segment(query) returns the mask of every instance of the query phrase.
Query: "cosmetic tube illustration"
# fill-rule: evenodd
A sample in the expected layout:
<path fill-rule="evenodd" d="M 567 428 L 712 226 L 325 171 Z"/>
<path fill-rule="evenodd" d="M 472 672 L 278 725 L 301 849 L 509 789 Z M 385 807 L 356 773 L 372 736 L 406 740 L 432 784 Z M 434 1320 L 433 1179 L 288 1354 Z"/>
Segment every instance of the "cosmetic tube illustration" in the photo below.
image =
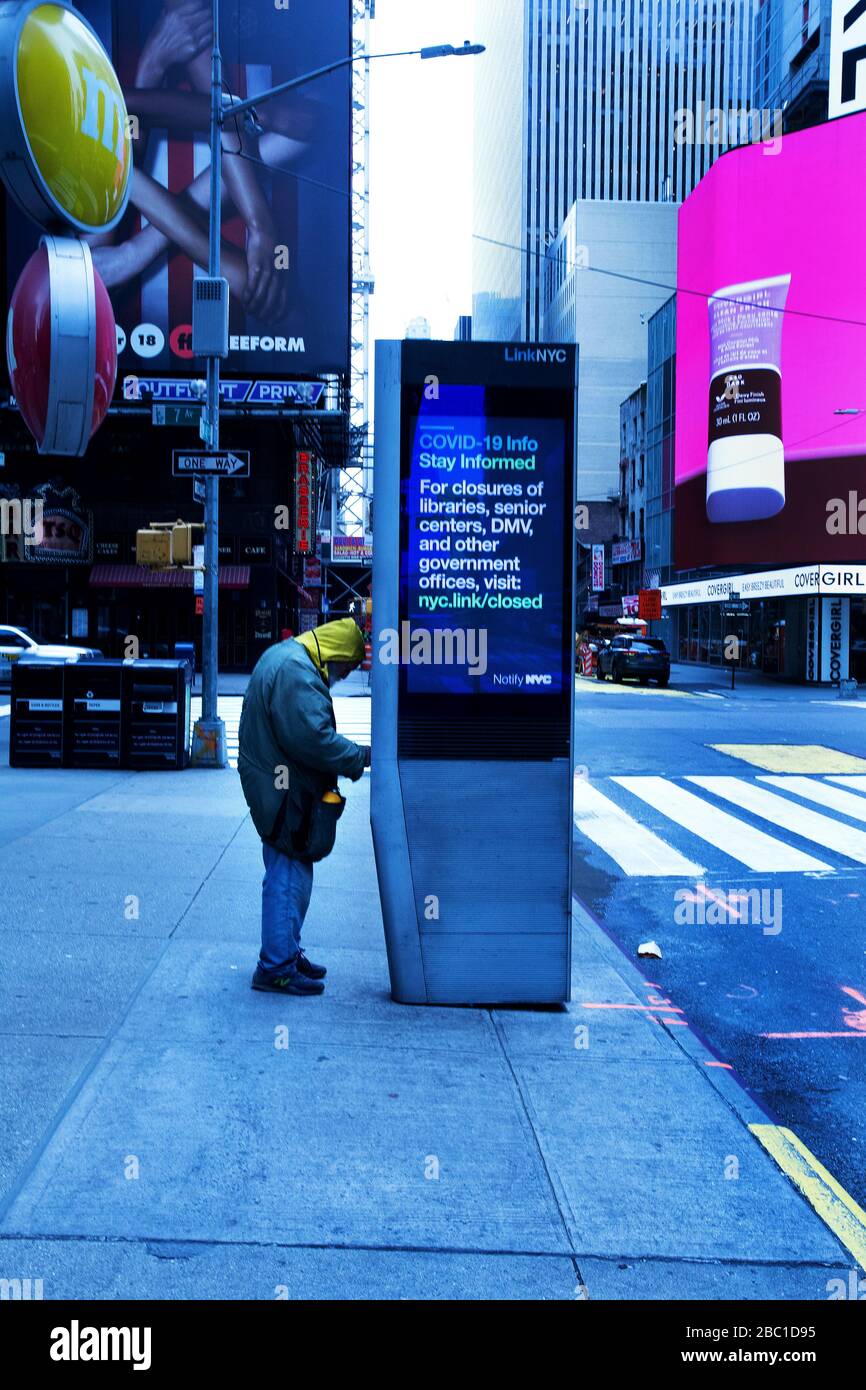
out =
<path fill-rule="evenodd" d="M 710 344 L 709 434 L 707 468 L 707 516 L 712 523 L 763 520 L 780 512 L 785 505 L 785 474 L 781 406 L 781 350 L 785 304 L 791 277 L 787 274 L 726 287 L 716 291 L 708 300 Z"/>

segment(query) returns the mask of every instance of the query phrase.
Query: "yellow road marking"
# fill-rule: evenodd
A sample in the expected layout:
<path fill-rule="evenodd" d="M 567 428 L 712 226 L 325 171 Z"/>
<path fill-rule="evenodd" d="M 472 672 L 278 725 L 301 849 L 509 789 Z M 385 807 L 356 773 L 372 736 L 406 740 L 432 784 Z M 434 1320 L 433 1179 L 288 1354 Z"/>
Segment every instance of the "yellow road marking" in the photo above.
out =
<path fill-rule="evenodd" d="M 802 744 L 732 744 L 724 743 L 708 745 L 719 752 L 759 767 L 769 772 L 826 775 L 850 772 L 866 771 L 866 759 L 820 745 Z"/>
<path fill-rule="evenodd" d="M 686 691 L 655 686 L 642 686 L 635 682 L 621 683 L 599 682 L 595 676 L 591 678 L 578 676 L 575 682 L 576 690 L 585 691 L 596 689 L 603 689 L 611 693 L 653 695 L 677 698 L 691 698 L 690 693 Z"/>
<path fill-rule="evenodd" d="M 753 1124 L 748 1127 L 762 1145 L 807 1199 L 815 1211 L 862 1267 L 866 1270 L 866 1213 L 823 1166 L 791 1130 L 772 1124 Z"/>

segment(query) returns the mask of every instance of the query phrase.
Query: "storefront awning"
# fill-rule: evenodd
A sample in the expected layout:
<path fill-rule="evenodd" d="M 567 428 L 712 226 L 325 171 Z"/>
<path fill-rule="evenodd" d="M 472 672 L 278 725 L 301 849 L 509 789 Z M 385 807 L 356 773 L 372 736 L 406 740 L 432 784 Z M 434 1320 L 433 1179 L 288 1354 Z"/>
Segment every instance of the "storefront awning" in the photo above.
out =
<path fill-rule="evenodd" d="M 89 580 L 90 587 L 107 588 L 164 588 L 193 589 L 193 571 L 180 569 L 152 570 L 138 565 L 120 564 L 97 564 L 92 567 Z M 226 565 L 219 568 L 219 588 L 224 589 L 242 589 L 250 587 L 250 566 Z"/>
<path fill-rule="evenodd" d="M 690 604 L 729 603 L 731 591 L 737 592 L 740 601 L 815 595 L 828 596 L 866 594 L 866 566 L 854 564 L 817 564 L 801 567 L 723 576 L 661 586 L 662 602 L 666 607 Z"/>

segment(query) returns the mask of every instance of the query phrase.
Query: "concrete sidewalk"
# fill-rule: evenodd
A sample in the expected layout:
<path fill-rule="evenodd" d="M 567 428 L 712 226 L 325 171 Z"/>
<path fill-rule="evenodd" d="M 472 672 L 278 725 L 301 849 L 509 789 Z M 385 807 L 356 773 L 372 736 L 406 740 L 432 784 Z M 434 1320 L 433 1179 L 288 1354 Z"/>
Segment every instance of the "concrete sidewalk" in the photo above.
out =
<path fill-rule="evenodd" d="M 585 913 L 575 924 L 574 1002 L 566 1011 L 409 1008 L 391 1003 L 368 821 L 369 778 L 351 789 L 337 852 L 318 868 L 305 944 L 329 966 L 328 988 L 321 999 L 297 1000 L 253 993 L 248 986 L 257 951 L 260 850 L 233 773 L 124 774 L 15 772 L 0 767 L 2 1124 L 0 1278 L 42 1279 L 46 1298 L 744 1298 L 827 1299 L 827 1280 L 846 1276 L 854 1261 L 747 1130 L 759 1112 L 670 1010 Z"/>
<path fill-rule="evenodd" d="M 730 669 L 696 665 L 689 663 L 671 662 L 671 687 L 713 692 L 734 700 L 752 700 L 803 703 L 818 700 L 839 701 L 838 689 L 825 685 L 792 683 L 758 672 L 736 670 L 735 687 L 732 692 Z"/>

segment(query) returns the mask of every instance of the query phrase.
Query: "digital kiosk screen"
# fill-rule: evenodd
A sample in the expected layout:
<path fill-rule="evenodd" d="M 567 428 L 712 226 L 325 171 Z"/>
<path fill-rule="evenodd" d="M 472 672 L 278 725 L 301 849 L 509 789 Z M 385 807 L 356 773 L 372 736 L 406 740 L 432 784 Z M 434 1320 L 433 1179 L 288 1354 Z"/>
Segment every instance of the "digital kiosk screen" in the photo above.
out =
<path fill-rule="evenodd" d="M 521 394 L 507 388 L 441 384 L 433 400 L 418 391 L 413 408 L 404 415 L 402 488 L 403 558 L 401 617 L 411 647 L 403 656 L 406 692 L 412 695 L 557 696 L 570 680 L 572 636 L 565 645 L 567 586 L 571 525 L 563 526 L 563 506 L 570 506 L 571 429 L 562 414 L 560 393 L 551 392 L 551 414 L 539 414 L 546 392 L 525 393 L 534 413 L 518 414 Z"/>

